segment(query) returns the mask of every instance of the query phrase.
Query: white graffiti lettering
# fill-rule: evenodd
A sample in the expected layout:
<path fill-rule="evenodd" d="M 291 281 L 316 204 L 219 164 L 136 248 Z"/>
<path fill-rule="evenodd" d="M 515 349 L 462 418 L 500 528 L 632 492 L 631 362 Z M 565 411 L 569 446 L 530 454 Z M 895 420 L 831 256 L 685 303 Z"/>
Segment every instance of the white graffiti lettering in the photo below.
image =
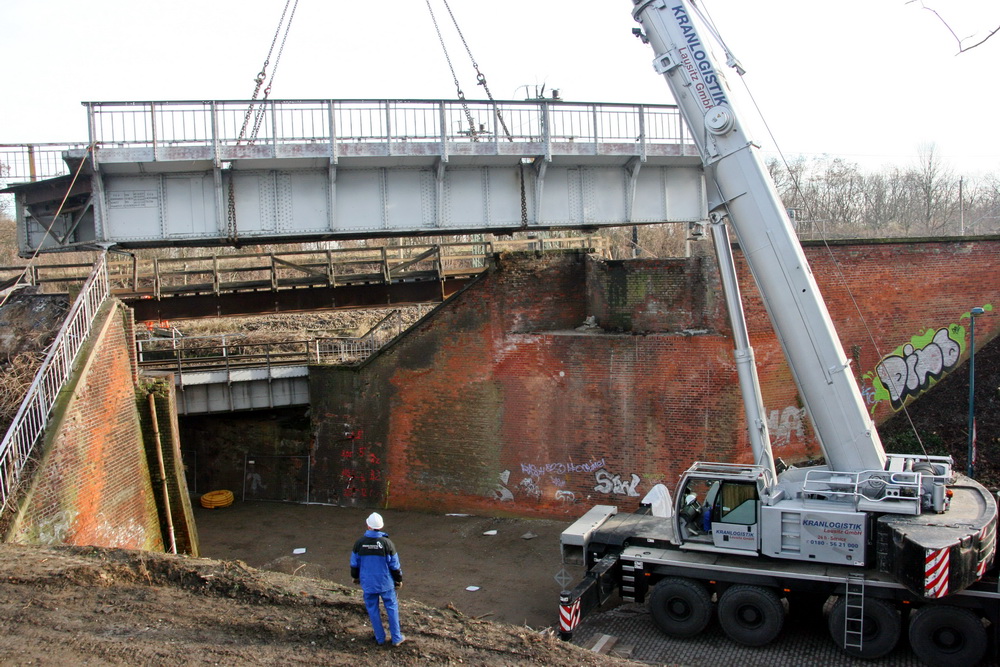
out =
<path fill-rule="evenodd" d="M 493 500 L 501 502 L 510 502 L 514 500 L 513 493 L 505 486 L 509 483 L 510 471 L 505 469 L 499 476 L 500 483 L 499 483 L 494 487 L 489 495 Z"/>
<path fill-rule="evenodd" d="M 772 438 L 773 446 L 780 447 L 788 445 L 794 435 L 800 442 L 804 437 L 803 420 L 806 413 L 805 409 L 789 406 L 780 412 L 776 410 L 771 411 L 768 420 L 768 429 Z"/>
<path fill-rule="evenodd" d="M 640 481 L 639 476 L 633 473 L 631 476 L 631 482 L 625 483 L 618 474 L 613 475 L 606 470 L 602 469 L 596 472 L 595 477 L 597 484 L 594 488 L 595 491 L 606 494 L 625 495 L 632 497 L 640 496 L 636 489 Z"/>
<path fill-rule="evenodd" d="M 961 352 L 959 343 L 950 338 L 948 328 L 941 328 L 934 335 L 931 341 L 923 349 L 916 349 L 909 343 L 902 348 L 903 355 L 891 355 L 884 358 L 875 368 L 879 378 L 888 391 L 891 403 L 894 409 L 899 409 L 908 397 L 915 396 L 929 388 L 930 384 L 957 365 Z"/>
<path fill-rule="evenodd" d="M 875 388 L 868 384 L 865 384 L 859 388 L 866 404 L 870 406 L 876 402 L 876 392 Z"/>
<path fill-rule="evenodd" d="M 569 491 L 560 489 L 555 492 L 555 499 L 568 504 L 576 501 L 574 492 Z"/>
<path fill-rule="evenodd" d="M 602 459 L 585 463 L 579 464 L 571 462 L 561 463 L 534 464 L 530 463 L 521 463 L 521 472 L 534 478 L 539 478 L 549 474 L 562 475 L 579 472 L 586 473 L 591 473 L 606 466 L 603 457 Z"/>
<path fill-rule="evenodd" d="M 541 497 L 541 490 L 532 478 L 528 477 L 523 479 L 520 483 L 519 488 L 528 496 L 537 499 Z"/>

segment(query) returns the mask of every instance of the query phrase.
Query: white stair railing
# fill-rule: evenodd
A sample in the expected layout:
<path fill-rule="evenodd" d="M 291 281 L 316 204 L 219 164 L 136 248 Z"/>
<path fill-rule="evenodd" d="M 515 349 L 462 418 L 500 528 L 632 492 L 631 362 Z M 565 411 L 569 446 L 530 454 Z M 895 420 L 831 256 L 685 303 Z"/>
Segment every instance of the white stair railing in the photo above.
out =
<path fill-rule="evenodd" d="M 47 425 L 49 417 L 60 392 L 71 374 L 76 357 L 91 331 L 96 314 L 110 294 L 106 253 L 101 254 L 52 344 L 4 438 L 0 444 L 0 515 L 6 510 L 9 502 L 13 498 L 17 483 Z"/>

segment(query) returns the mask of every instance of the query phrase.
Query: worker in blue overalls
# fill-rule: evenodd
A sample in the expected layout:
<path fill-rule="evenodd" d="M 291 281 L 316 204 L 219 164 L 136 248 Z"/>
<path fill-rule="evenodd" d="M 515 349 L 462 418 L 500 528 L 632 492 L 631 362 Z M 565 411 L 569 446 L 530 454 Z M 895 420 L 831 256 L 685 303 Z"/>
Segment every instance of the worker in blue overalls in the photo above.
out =
<path fill-rule="evenodd" d="M 391 642 L 396 647 L 405 641 L 400 628 L 396 590 L 402 586 L 402 575 L 400 561 L 394 545 L 386 533 L 381 532 L 385 522 L 380 514 L 373 512 L 366 520 L 368 531 L 354 544 L 350 561 L 352 577 L 355 583 L 360 583 L 363 593 L 364 601 L 373 627 L 376 643 L 382 645 L 386 638 L 379 607 L 380 599 L 388 617 Z"/>

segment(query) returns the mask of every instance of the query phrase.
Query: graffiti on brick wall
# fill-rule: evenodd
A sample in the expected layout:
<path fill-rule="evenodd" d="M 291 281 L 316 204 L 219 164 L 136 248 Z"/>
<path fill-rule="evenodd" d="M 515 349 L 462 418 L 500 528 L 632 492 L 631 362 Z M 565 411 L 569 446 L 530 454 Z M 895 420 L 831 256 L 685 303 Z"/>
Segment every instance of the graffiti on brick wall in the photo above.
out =
<path fill-rule="evenodd" d="M 768 428 L 774 448 L 786 446 L 794 439 L 801 442 L 804 438 L 804 421 L 806 413 L 805 408 L 799 408 L 792 406 L 788 406 L 782 410 L 773 410 L 769 413 L 768 422 Z"/>
<path fill-rule="evenodd" d="M 594 488 L 596 492 L 612 495 L 624 495 L 632 497 L 639 497 L 637 487 L 640 481 L 639 476 L 634 473 L 631 474 L 631 479 L 627 482 L 622 479 L 620 475 L 611 473 L 605 469 L 601 469 L 595 473 L 595 477 L 597 484 Z"/>
<path fill-rule="evenodd" d="M 145 548 L 148 536 L 146 527 L 134 518 L 119 518 L 111 521 L 103 512 L 98 513 L 94 523 L 80 521 L 91 525 L 90 529 L 84 528 L 85 534 L 80 534 L 74 526 L 81 514 L 78 510 L 65 509 L 55 513 L 47 518 L 37 521 L 34 528 L 39 545 L 54 545 L 69 544 L 75 539 L 84 538 L 87 544 L 94 544 L 99 546 L 125 548 Z"/>
<path fill-rule="evenodd" d="M 37 540 L 40 545 L 52 545 L 65 544 L 74 522 L 79 515 L 78 511 L 68 509 L 57 512 L 50 517 L 35 521 L 35 530 L 37 534 Z"/>
<path fill-rule="evenodd" d="M 519 491 L 525 496 L 532 499 L 537 500 L 541 498 L 542 492 L 536 480 L 527 476 L 526 478 L 522 479 L 519 485 Z"/>
<path fill-rule="evenodd" d="M 566 504 L 572 504 L 576 502 L 576 497 L 574 493 L 570 491 L 560 489 L 555 492 L 555 499 Z"/>
<path fill-rule="evenodd" d="M 499 474 L 498 483 L 485 495 L 499 502 L 511 502 L 518 498 L 537 501 L 551 493 L 556 500 L 563 503 L 576 503 L 576 494 L 565 489 L 567 485 L 566 476 L 570 474 L 589 474 L 605 469 L 604 458 L 583 463 L 565 462 L 543 463 L 520 463 L 522 476 L 520 480 L 512 480 L 511 470 L 504 470 Z M 629 483 L 622 482 L 620 478 L 615 482 L 614 477 L 607 473 L 607 479 L 599 479 L 600 483 L 612 489 L 624 489 L 619 493 L 628 494 L 627 489 L 637 484 L 638 478 Z"/>
<path fill-rule="evenodd" d="M 146 528 L 134 519 L 130 518 L 124 521 L 119 520 L 111 521 L 101 512 L 95 531 L 96 544 L 124 548 L 141 548 L 145 546 L 147 535 Z"/>
<path fill-rule="evenodd" d="M 912 337 L 910 341 L 882 358 L 873 371 L 866 373 L 862 378 L 862 394 L 872 413 L 880 401 L 888 400 L 894 410 L 899 410 L 909 398 L 918 396 L 932 387 L 938 380 L 956 367 L 966 347 L 966 330 L 961 324 L 954 323 L 946 327 L 926 330 Z"/>
<path fill-rule="evenodd" d="M 383 449 L 380 443 L 366 443 L 364 431 L 351 423 L 342 415 L 328 414 L 324 416 L 334 419 L 331 426 L 336 432 L 332 437 L 340 446 L 339 452 L 340 482 L 343 499 L 355 499 L 374 500 L 381 497 L 384 483 L 382 460 L 378 453 Z"/>
<path fill-rule="evenodd" d="M 363 444 L 352 445 L 351 447 L 345 447 L 341 449 L 341 458 L 342 464 L 341 477 L 344 482 L 343 495 L 347 498 L 378 498 L 382 487 L 383 477 L 380 457 L 369 447 Z M 358 439 L 362 438 L 359 431 Z"/>
<path fill-rule="evenodd" d="M 502 502 L 509 502 L 514 500 L 513 494 L 507 487 L 509 484 L 510 474 L 510 470 L 503 470 L 499 476 L 499 482 L 494 488 L 492 492 L 492 496 L 494 500 Z"/>
<path fill-rule="evenodd" d="M 521 469 L 523 473 L 537 479 L 546 475 L 564 475 L 572 473 L 591 473 L 606 466 L 604 458 L 584 463 L 563 462 L 542 464 L 521 463 Z"/>

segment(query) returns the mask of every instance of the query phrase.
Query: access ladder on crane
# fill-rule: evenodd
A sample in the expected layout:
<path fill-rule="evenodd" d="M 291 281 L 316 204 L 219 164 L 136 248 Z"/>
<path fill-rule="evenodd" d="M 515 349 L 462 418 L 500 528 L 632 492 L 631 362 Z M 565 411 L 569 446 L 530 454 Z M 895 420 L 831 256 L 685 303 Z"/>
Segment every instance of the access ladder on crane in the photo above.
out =
<path fill-rule="evenodd" d="M 850 573 L 846 579 L 845 599 L 844 650 L 854 649 L 860 654 L 863 644 L 865 579 L 860 573 Z"/>

